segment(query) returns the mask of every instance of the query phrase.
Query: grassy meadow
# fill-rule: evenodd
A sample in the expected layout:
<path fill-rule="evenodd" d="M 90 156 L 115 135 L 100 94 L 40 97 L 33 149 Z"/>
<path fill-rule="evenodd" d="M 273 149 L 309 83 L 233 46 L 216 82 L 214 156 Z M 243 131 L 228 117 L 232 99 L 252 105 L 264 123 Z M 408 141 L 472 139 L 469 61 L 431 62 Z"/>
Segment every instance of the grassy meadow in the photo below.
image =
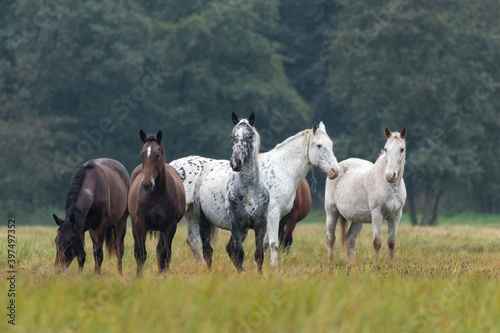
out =
<path fill-rule="evenodd" d="M 401 224 L 398 233 L 395 259 L 388 263 L 385 243 L 380 261 L 372 264 L 371 225 L 366 225 L 361 232 L 357 247 L 356 261 L 349 266 L 338 242 L 335 246 L 335 258 L 332 264 L 328 263 L 325 245 L 326 233 L 323 219 L 316 217 L 298 225 L 294 235 L 294 244 L 289 252 L 280 256 L 280 268 L 270 267 L 268 251 L 265 258 L 264 274 L 260 277 L 253 264 L 253 231 L 244 243 L 246 274 L 237 274 L 224 249 L 230 232 L 220 231 L 214 250 L 214 266 L 212 271 L 197 265 L 185 240 L 187 231 L 184 223 L 179 226 L 174 242 L 171 269 L 164 275 L 157 275 L 155 239 L 147 241 L 148 257 L 142 279 L 135 278 L 136 265 L 133 256 L 133 242 L 130 227 L 127 234 L 123 277 L 116 274 L 116 259 L 105 256 L 102 275 L 96 277 L 93 272 L 93 258 L 90 237 L 86 239 L 87 262 L 83 272 L 78 272 L 76 260 L 66 274 L 56 274 L 51 267 L 56 253 L 54 242 L 56 227 L 18 226 L 16 230 L 17 245 L 16 327 L 8 325 L 5 314 L 0 322 L 0 332 L 286 332 L 500 332 L 500 225 L 498 217 L 482 222 L 480 218 L 469 219 L 474 223 L 446 222 L 437 227 L 412 227 L 406 223 Z M 9 300 L 7 296 L 7 228 L 0 228 L 1 304 L 4 313 Z"/>

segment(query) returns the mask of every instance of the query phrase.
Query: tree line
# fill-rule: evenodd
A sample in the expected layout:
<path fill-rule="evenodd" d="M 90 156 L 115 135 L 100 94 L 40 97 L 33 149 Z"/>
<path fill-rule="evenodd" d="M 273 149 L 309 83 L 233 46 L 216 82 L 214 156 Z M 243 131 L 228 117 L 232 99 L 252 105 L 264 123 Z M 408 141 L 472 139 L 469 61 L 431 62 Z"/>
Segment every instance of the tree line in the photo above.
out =
<path fill-rule="evenodd" d="M 335 144 L 334 151 L 339 161 L 353 156 L 375 161 L 385 141 L 383 129 L 400 130 L 404 124 L 408 129 L 405 179 L 408 192 L 406 209 L 414 224 L 431 225 L 437 223 L 438 214 L 463 212 L 500 213 L 500 119 L 499 22 L 496 17 L 500 4 L 495 1 L 472 2 L 468 1 L 324 1 L 277 0 L 157 1 L 125 0 L 121 1 L 7 0 L 0 3 L 0 121 L 1 177 L 0 210 L 12 215 L 19 209 L 35 212 L 47 207 L 62 206 L 70 177 L 79 164 L 96 157 L 116 158 L 131 171 L 140 161 L 138 132 L 141 127 L 147 132 L 163 131 L 167 161 L 192 154 L 226 159 L 230 154 L 231 111 L 243 117 L 254 111 L 263 148 L 270 149 L 286 138 L 322 119 Z M 319 194 L 314 204 L 322 206 Z M 319 181 L 318 193 L 325 185 Z"/>

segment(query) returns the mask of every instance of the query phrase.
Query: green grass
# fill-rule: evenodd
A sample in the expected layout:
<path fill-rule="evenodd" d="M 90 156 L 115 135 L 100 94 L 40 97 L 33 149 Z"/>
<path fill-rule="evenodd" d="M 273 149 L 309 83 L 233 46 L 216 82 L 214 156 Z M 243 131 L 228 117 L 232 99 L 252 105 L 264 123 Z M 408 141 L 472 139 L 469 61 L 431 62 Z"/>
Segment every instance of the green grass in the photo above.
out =
<path fill-rule="evenodd" d="M 275 269 L 270 266 L 267 251 L 263 277 L 258 274 L 253 264 L 253 231 L 245 242 L 246 257 L 245 262 L 246 274 L 237 274 L 224 249 L 230 233 L 221 230 L 214 248 L 214 266 L 212 271 L 197 265 L 185 240 L 187 232 L 184 224 L 180 225 L 174 241 L 171 269 L 166 275 L 157 275 L 154 239 L 147 242 L 148 255 L 143 278 L 136 279 L 132 236 L 129 228 L 127 235 L 123 277 L 116 274 L 116 260 L 105 257 L 102 276 L 94 276 L 91 243 L 87 235 L 87 263 L 83 272 L 78 272 L 75 261 L 66 274 L 57 274 L 53 271 L 55 227 L 20 227 L 16 228 L 18 257 L 17 290 L 17 319 L 15 329 L 8 324 L 4 314 L 0 322 L 0 332 L 269 332 L 378 332 L 500 332 L 500 226 L 482 222 L 469 225 L 445 224 L 434 228 L 412 227 L 406 223 L 401 225 L 398 234 L 395 259 L 388 262 L 385 243 L 380 261 L 372 264 L 371 225 L 365 225 L 358 240 L 356 261 L 350 266 L 336 243 L 334 263 L 328 263 L 325 245 L 325 226 L 316 219 L 316 223 L 300 223 L 296 229 L 293 246 L 289 253 L 280 256 L 280 267 Z M 1 305 L 4 310 L 8 303 L 6 273 L 7 259 L 6 228 L 0 229 Z"/>

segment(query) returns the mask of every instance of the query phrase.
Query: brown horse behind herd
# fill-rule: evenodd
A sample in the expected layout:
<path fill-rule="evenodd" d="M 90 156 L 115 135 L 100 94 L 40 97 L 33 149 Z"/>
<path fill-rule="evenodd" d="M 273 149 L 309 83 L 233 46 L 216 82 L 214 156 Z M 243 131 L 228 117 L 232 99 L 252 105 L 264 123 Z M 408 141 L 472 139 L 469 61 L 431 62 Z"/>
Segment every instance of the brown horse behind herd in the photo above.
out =
<path fill-rule="evenodd" d="M 292 209 L 288 214 L 281 218 L 279 226 L 279 239 L 280 245 L 283 250 L 288 250 L 292 244 L 293 240 L 293 232 L 295 228 L 297 223 L 304 219 L 309 213 L 311 208 L 312 202 L 309 184 L 305 178 L 304 178 L 299 185 L 296 191 L 296 194 Z"/>

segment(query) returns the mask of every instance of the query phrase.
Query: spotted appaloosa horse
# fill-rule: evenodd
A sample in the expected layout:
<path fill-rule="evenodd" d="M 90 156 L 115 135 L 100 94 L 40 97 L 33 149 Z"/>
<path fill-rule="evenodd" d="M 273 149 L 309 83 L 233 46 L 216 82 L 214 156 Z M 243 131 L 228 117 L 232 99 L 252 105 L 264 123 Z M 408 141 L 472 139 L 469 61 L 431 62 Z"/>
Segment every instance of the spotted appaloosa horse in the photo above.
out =
<path fill-rule="evenodd" d="M 177 228 L 177 223 L 182 219 L 185 208 L 185 191 L 178 172 L 165 162 L 164 148 L 162 142 L 162 132 L 158 131 L 157 135 L 147 135 L 140 129 L 140 138 L 144 144 L 140 154 L 143 163 L 136 167 L 132 174 L 128 201 L 128 205 L 132 222 L 132 229 L 134 240 L 134 253 L 137 264 L 137 275 L 140 276 L 147 257 L 145 244 L 147 232 L 159 231 L 159 238 L 156 252 L 159 272 L 169 268 L 171 257 L 171 244 Z"/>
<path fill-rule="evenodd" d="M 233 152 L 229 163 L 226 162 L 222 164 L 218 161 L 213 161 L 206 164 L 196 184 L 194 195 L 194 212 L 199 222 L 204 258 L 208 266 L 211 267 L 212 257 L 211 237 L 214 231 L 214 226 L 231 231 L 231 239 L 227 245 L 226 250 L 238 271 L 243 271 L 243 265 L 244 253 L 242 245 L 249 228 L 254 230 L 256 243 L 255 258 L 259 272 L 262 272 L 262 266 L 264 258 L 264 238 L 267 227 L 267 218 L 269 199 L 269 194 L 259 170 L 258 157 L 260 138 L 254 126 L 255 117 L 253 112 L 248 119 L 240 120 L 233 112 L 232 117 L 235 126 L 232 132 Z"/>
<path fill-rule="evenodd" d="M 292 209 L 297 187 L 305 176 L 312 165 L 320 167 L 332 179 L 338 175 L 339 169 L 337 161 L 333 153 L 333 144 L 326 132 L 325 125 L 321 122 L 318 128 L 315 122 L 312 129 L 303 131 L 289 138 L 269 152 L 261 154 L 258 158 L 260 171 L 269 190 L 270 197 L 267 232 L 266 236 L 269 240 L 271 252 L 271 262 L 273 266 L 278 266 L 278 235 L 280 218 L 284 216 Z M 200 264 L 205 262 L 200 249 L 200 234 L 199 227 L 193 215 L 192 202 L 192 193 L 194 193 L 194 183 L 200 180 L 201 174 L 207 163 L 214 160 L 197 156 L 192 156 L 170 162 L 180 173 L 187 193 L 187 209 L 185 215 L 188 225 L 188 242 L 196 259 Z M 221 160 L 213 163 L 228 164 L 228 160 Z"/>
<path fill-rule="evenodd" d="M 279 245 L 285 251 L 289 249 L 293 242 L 293 232 L 297 223 L 304 219 L 310 211 L 312 205 L 312 201 L 309 184 L 305 178 L 304 178 L 299 185 L 297 189 L 292 209 L 288 214 L 281 218 L 279 225 Z"/>
<path fill-rule="evenodd" d="M 127 196 L 129 176 L 127 171 L 123 165 L 117 161 L 110 159 L 102 158 L 100 159 L 90 160 L 78 168 L 72 178 L 66 199 L 66 216 L 64 220 L 54 214 L 53 218 L 59 227 L 55 241 L 57 250 L 54 266 L 61 270 L 67 270 L 74 258 L 78 260 L 79 268 L 83 269 L 86 258 L 86 253 L 84 247 L 85 233 L 88 229 L 92 239 L 96 273 L 100 272 L 103 259 L 102 245 L 105 241 L 109 255 L 117 254 L 118 272 L 122 273 L 122 259 L 124 251 L 124 239 L 126 231 L 126 221 L 128 216 L 127 207 Z"/>
<path fill-rule="evenodd" d="M 397 230 L 406 198 L 406 190 L 403 178 L 406 151 L 405 138 L 408 132 L 404 126 L 400 133 L 396 132 L 392 133 L 386 126 L 385 133 L 388 139 L 382 152 L 374 164 L 365 160 L 353 158 L 340 162 L 341 174 L 334 180 L 327 180 L 325 192 L 325 208 L 327 215 L 327 243 L 330 262 L 333 258 L 332 250 L 335 240 L 335 230 L 337 219 L 341 219 L 342 238 L 343 246 L 347 241 L 347 254 L 350 261 L 354 260 L 354 250 L 358 234 L 362 228 L 363 223 L 372 223 L 373 231 L 373 246 L 375 250 L 374 260 L 378 259 L 382 243 L 381 236 L 381 226 L 384 219 L 388 220 L 388 249 L 389 259 L 393 257 Z M 346 235 L 347 220 L 352 221 L 350 228 Z"/>

